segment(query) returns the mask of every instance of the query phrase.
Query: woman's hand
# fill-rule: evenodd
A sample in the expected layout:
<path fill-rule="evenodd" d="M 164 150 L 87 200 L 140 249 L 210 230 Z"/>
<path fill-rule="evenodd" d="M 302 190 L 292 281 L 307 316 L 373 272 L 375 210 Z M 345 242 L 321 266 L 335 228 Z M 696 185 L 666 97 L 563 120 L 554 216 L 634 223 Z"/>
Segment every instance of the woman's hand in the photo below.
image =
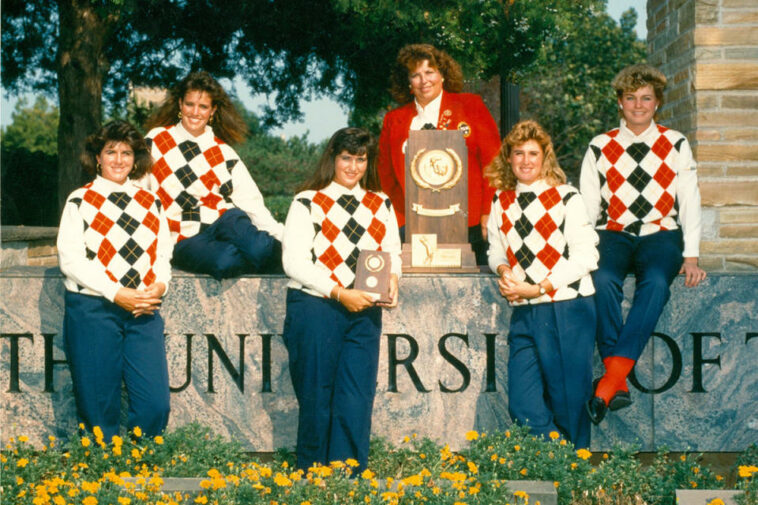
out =
<path fill-rule="evenodd" d="M 163 282 L 155 283 L 143 290 L 139 290 L 123 287 L 117 291 L 114 301 L 117 305 L 133 314 L 136 318 L 142 315 L 151 315 L 160 307 L 161 301 L 161 297 L 167 288 Z"/>
<path fill-rule="evenodd" d="M 398 304 L 398 278 L 396 274 L 392 274 L 390 278 L 389 289 L 389 294 L 390 302 L 378 302 L 377 305 L 386 308 L 390 309 L 396 307 Z"/>
<path fill-rule="evenodd" d="M 366 309 L 376 304 L 377 295 L 362 290 L 354 289 L 348 289 L 337 286 L 331 291 L 331 297 L 340 302 L 349 312 L 358 312 Z"/>
<path fill-rule="evenodd" d="M 686 257 L 678 274 L 685 274 L 685 286 L 690 287 L 696 287 L 699 283 L 705 279 L 707 275 L 705 271 L 698 266 L 698 257 Z"/>

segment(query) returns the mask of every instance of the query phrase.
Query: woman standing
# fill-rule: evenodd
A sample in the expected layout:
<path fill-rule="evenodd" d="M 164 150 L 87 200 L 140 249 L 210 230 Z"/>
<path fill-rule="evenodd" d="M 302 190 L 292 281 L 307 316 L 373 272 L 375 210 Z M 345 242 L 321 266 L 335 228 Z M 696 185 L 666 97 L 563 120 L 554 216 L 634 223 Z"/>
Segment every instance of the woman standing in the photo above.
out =
<path fill-rule="evenodd" d="M 534 433 L 546 437 L 553 431 L 560 433 L 577 447 L 586 448 L 590 443 L 590 420 L 583 406 L 591 395 L 592 361 L 596 320 L 591 271 L 597 267 L 597 235 L 588 219 L 582 198 L 576 189 L 566 184 L 566 177 L 558 164 L 549 135 L 535 121 L 523 121 L 516 124 L 504 140 L 501 151 L 486 171 L 497 191 L 488 223 L 489 266 L 497 274 L 500 292 L 513 305 L 508 338 L 509 349 L 508 382 L 509 411 L 514 421 L 529 426 Z"/>
<path fill-rule="evenodd" d="M 299 468 L 308 469 L 311 465 L 352 458 L 358 461 L 360 470 L 367 464 L 373 403 L 376 387 L 381 319 L 381 309 L 373 294 L 350 287 L 354 284 L 358 252 L 362 250 L 379 250 L 391 253 L 391 274 L 388 309 L 398 303 L 398 279 L 401 273 L 399 232 L 392 205 L 386 195 L 381 193 L 376 168 L 376 144 L 369 132 L 356 128 L 344 128 L 333 134 L 312 178 L 295 197 L 286 220 L 283 243 L 283 267 L 290 279 L 283 336 L 289 355 L 289 368 L 299 407 L 297 446 L 297 463 Z"/>
<path fill-rule="evenodd" d="M 595 395 L 586 406 L 595 425 L 603 419 L 608 409 L 616 410 L 632 404 L 626 379 L 643 350 L 669 297 L 669 287 L 677 273 L 685 274 L 685 286 L 696 287 L 707 275 L 698 265 L 699 245 L 701 229 L 700 198 L 695 170 L 696 166 L 688 141 L 681 133 L 656 124 L 654 120 L 657 109 L 662 103 L 666 77 L 650 65 L 639 64 L 624 68 L 612 81 L 622 119 L 619 127 L 596 137 L 591 142 L 582 165 L 580 187 L 589 215 L 600 236 L 600 263 L 593 277 L 597 291 L 598 325 L 597 344 L 607 372 L 596 384 Z M 635 274 L 636 287 L 633 302 L 626 321 L 623 321 L 621 308 L 623 281 L 630 272 Z"/>
<path fill-rule="evenodd" d="M 138 427 L 148 436 L 159 435 L 167 425 L 169 411 L 169 387 L 162 319 L 158 310 L 170 278 L 171 239 L 160 202 L 154 194 L 139 188 L 132 181 L 145 175 L 150 169 L 152 162 L 146 143 L 139 132 L 129 123 L 115 120 L 87 138 L 81 161 L 85 170 L 96 175 L 94 181 L 70 193 L 63 211 L 57 242 L 60 268 L 65 276 L 65 302 L 64 325 L 65 352 L 69 363 L 79 420 L 89 430 L 99 425 L 106 441 L 118 434 L 121 402 L 121 383 L 125 383 L 129 401 L 128 430 Z"/>
<path fill-rule="evenodd" d="M 146 127 L 151 129 L 146 136 L 155 162 L 150 179 L 150 186 L 158 194 L 164 206 L 174 242 L 173 266 L 187 271 L 210 274 L 217 279 L 232 277 L 246 273 L 256 273 L 280 269 L 281 240 L 283 225 L 275 220 L 264 204 L 262 195 L 239 156 L 229 144 L 240 142 L 248 129 L 220 84 L 205 71 L 190 74 L 171 90 L 168 99 L 148 121 Z"/>
<path fill-rule="evenodd" d="M 486 264 L 486 224 L 494 189 L 490 187 L 483 172 L 500 148 L 500 139 L 497 125 L 479 96 L 460 92 L 463 88 L 463 77 L 460 66 L 446 52 L 427 44 L 406 45 L 399 51 L 395 65 L 391 73 L 391 92 L 393 97 L 401 106 L 392 110 L 385 115 L 379 143 L 379 174 L 382 186 L 394 205 L 399 225 L 405 226 L 405 151 L 410 130 L 433 129 L 447 130 L 456 129 L 463 132 L 468 152 L 468 214 L 469 240 L 476 254 L 478 264 Z"/>

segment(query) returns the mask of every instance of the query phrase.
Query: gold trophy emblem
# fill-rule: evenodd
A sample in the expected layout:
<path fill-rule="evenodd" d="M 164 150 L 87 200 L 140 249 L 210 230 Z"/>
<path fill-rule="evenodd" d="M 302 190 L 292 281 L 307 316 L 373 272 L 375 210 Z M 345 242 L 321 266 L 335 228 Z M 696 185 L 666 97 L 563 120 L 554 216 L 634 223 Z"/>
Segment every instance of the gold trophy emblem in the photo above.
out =
<path fill-rule="evenodd" d="M 443 150 L 439 149 L 428 150 L 423 148 L 417 152 L 412 161 L 411 166 L 411 174 L 413 179 L 420 188 L 430 189 L 434 192 L 452 188 L 457 184 L 463 173 L 461 160 L 455 150 L 448 148 Z"/>

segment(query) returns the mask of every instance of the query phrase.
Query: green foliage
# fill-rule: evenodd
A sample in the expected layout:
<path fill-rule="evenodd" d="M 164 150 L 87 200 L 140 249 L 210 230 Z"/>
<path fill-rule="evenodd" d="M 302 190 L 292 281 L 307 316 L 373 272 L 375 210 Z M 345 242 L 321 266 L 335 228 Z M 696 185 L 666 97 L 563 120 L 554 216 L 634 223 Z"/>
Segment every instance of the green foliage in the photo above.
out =
<path fill-rule="evenodd" d="M 3 130 L 2 141 L 2 147 L 7 150 L 24 149 L 29 152 L 40 153 L 49 156 L 57 156 L 58 112 L 58 108 L 49 103 L 43 95 L 37 96 L 33 105 L 29 106 L 26 98 L 21 98 L 16 104 L 11 117 L 12 123 Z"/>
<path fill-rule="evenodd" d="M 582 159 L 590 141 L 594 136 L 618 125 L 618 118 L 615 95 L 610 85 L 611 78 L 624 66 L 644 61 L 646 53 L 645 43 L 637 39 L 634 29 L 637 14 L 631 9 L 623 14 L 619 25 L 605 12 L 592 7 L 577 6 L 561 10 L 560 23 L 553 35 L 545 40 L 535 63 L 521 72 L 518 78 L 522 86 L 522 96 L 526 99 L 522 107 L 528 116 L 537 120 L 550 132 L 560 164 L 575 185 L 578 181 L 578 174 Z"/>

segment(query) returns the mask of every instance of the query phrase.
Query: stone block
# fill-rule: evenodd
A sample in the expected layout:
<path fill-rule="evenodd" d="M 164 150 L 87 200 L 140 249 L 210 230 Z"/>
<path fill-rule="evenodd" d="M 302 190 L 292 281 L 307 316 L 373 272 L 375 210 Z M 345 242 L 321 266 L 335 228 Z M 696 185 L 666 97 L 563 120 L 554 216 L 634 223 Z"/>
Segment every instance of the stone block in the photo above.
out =
<path fill-rule="evenodd" d="M 726 48 L 724 51 L 725 58 L 728 60 L 758 60 L 758 47 L 742 47 L 740 48 Z"/>
<path fill-rule="evenodd" d="M 715 109 L 719 107 L 721 98 L 720 93 L 716 93 L 712 92 L 703 91 L 696 94 L 696 104 L 697 110 L 701 111 L 711 109 Z"/>
<path fill-rule="evenodd" d="M 722 8 L 727 9 L 737 9 L 748 8 L 748 9 L 757 7 L 754 0 L 722 0 Z"/>
<path fill-rule="evenodd" d="M 57 256 L 42 256 L 40 257 L 30 258 L 26 261 L 28 266 L 38 266 L 53 267 L 58 265 L 58 260 Z"/>
<path fill-rule="evenodd" d="M 736 164 L 737 163 L 727 166 L 726 175 L 729 177 L 751 177 L 758 176 L 758 163 L 754 163 Z"/>
<path fill-rule="evenodd" d="M 700 250 L 701 254 L 720 254 L 724 255 L 737 254 L 754 254 L 758 255 L 758 240 L 752 239 L 723 239 L 715 241 L 703 240 L 700 245 Z"/>
<path fill-rule="evenodd" d="M 695 11 L 695 20 L 698 25 L 705 24 L 717 24 L 719 17 L 719 6 L 717 0 L 701 0 L 696 2 L 694 7 Z"/>
<path fill-rule="evenodd" d="M 748 224 L 739 224 L 721 225 L 719 231 L 721 237 L 726 238 L 758 238 L 758 222 Z"/>
<path fill-rule="evenodd" d="M 731 111 L 727 112 L 711 111 L 697 112 L 697 123 L 699 127 L 716 127 L 720 126 L 733 127 L 737 126 L 743 128 L 753 126 L 758 126 L 758 115 L 751 111 Z"/>
<path fill-rule="evenodd" d="M 704 208 L 702 211 L 702 239 L 714 239 L 718 238 L 719 223 L 718 210 L 711 208 Z"/>
<path fill-rule="evenodd" d="M 723 49 L 719 48 L 707 47 L 695 47 L 694 52 L 694 56 L 696 61 L 705 61 L 710 60 L 719 61 L 723 59 L 724 57 Z"/>
<path fill-rule="evenodd" d="M 681 2 L 681 6 L 677 11 L 677 27 L 680 34 L 686 33 L 692 30 L 695 26 L 696 18 L 694 2 Z"/>
<path fill-rule="evenodd" d="M 751 256 L 732 255 L 724 257 L 725 265 L 725 269 L 731 272 L 755 272 L 758 268 L 758 255 Z"/>
<path fill-rule="evenodd" d="M 752 26 L 735 29 L 732 27 L 725 28 L 717 27 L 699 26 L 695 29 L 694 36 L 694 44 L 697 46 L 748 46 L 758 44 L 758 26 Z"/>
<path fill-rule="evenodd" d="M 741 161 L 758 160 L 758 143 L 752 144 L 726 144 L 722 143 L 714 144 L 707 144 L 700 142 L 693 148 L 696 159 L 702 161 L 723 161 L 727 162 L 734 161 Z"/>
<path fill-rule="evenodd" d="M 719 212 L 720 223 L 725 224 L 749 224 L 758 223 L 758 207 L 753 208 L 745 208 L 723 209 Z"/>
<path fill-rule="evenodd" d="M 14 266 L 26 266 L 28 257 L 26 244 L 19 242 L 3 242 L 0 251 L 0 270 Z"/>
<path fill-rule="evenodd" d="M 758 181 L 738 181 L 720 182 L 712 181 L 706 182 L 700 181 L 700 188 L 702 204 L 706 206 L 749 205 L 752 206 L 758 205 Z"/>
<path fill-rule="evenodd" d="M 677 505 L 709 505 L 717 498 L 721 500 L 726 505 L 739 505 L 736 498 L 743 492 L 734 490 L 696 490 L 688 489 L 686 490 L 676 489 L 676 501 Z"/>
<path fill-rule="evenodd" d="M 708 177 L 722 177 L 725 173 L 725 168 L 723 163 L 703 162 L 698 161 L 697 169 L 699 178 Z"/>
<path fill-rule="evenodd" d="M 31 243 L 28 249 L 28 255 L 30 258 L 52 256 L 57 256 L 57 246 L 53 243 L 49 244 L 35 243 Z"/>
<path fill-rule="evenodd" d="M 716 141 L 721 140 L 721 134 L 720 130 L 714 129 L 698 129 L 696 133 L 696 137 L 695 137 L 697 141 Z"/>
<path fill-rule="evenodd" d="M 484 274 L 450 275 L 413 275 L 402 278 L 400 307 L 384 313 L 378 382 L 372 432 L 395 442 L 412 433 L 450 444 L 453 451 L 465 445 L 465 433 L 472 429 L 489 432 L 510 427 L 507 398 L 507 330 L 510 310 L 498 293 L 493 276 Z M 697 436 L 698 451 L 740 451 L 747 440 L 758 441 L 758 420 L 749 419 L 757 410 L 743 408 L 758 403 L 754 390 L 739 388 L 758 382 L 758 337 L 746 342 L 747 334 L 754 331 L 757 274 L 712 274 L 697 289 L 684 288 L 681 276 L 673 281 L 671 298 L 656 328 L 657 335 L 635 368 L 634 406 L 609 416 L 594 432 L 592 450 L 608 450 L 612 441 L 638 441 L 641 450 L 650 451 L 665 443 L 671 451 L 684 450 Z M 249 276 L 218 282 L 210 278 L 176 272 L 162 310 L 166 323 L 167 351 L 172 389 L 170 428 L 193 421 L 208 425 L 222 435 L 240 440 L 248 450 L 261 452 L 294 445 L 297 407 L 287 368 L 287 353 L 281 341 L 286 278 L 278 276 Z M 63 281 L 57 269 L 13 268 L 0 272 L 0 388 L 5 390 L 0 404 L 1 442 L 23 433 L 39 444 L 50 434 L 62 437 L 76 429 L 75 410 L 61 339 Z M 702 358 L 721 356 L 721 368 L 706 362 L 694 367 L 688 359 L 696 354 L 693 333 L 719 332 L 721 340 L 705 337 Z M 634 290 L 631 277 L 624 285 L 624 310 L 628 310 Z M 702 369 L 706 393 L 689 392 Z M 663 394 L 672 408 L 662 409 L 655 397 Z M 596 374 L 603 368 L 596 356 Z M 674 433 L 687 433 L 675 440 Z"/>
<path fill-rule="evenodd" d="M 700 267 L 710 274 L 710 273 L 715 272 L 724 272 L 724 260 L 723 256 L 703 255 L 702 252 L 698 262 Z"/>
<path fill-rule="evenodd" d="M 753 90 L 758 89 L 758 65 L 749 63 L 726 63 L 722 64 L 710 63 L 696 64 L 695 71 L 695 75 L 694 86 L 696 90 L 707 89 L 738 89 Z M 758 45 L 758 40 L 754 44 Z"/>
<path fill-rule="evenodd" d="M 755 141 L 758 137 L 758 128 L 726 128 L 722 130 L 723 139 L 727 141 Z M 749 108 L 758 109 L 758 102 L 755 107 L 744 107 Z"/>
<path fill-rule="evenodd" d="M 725 24 L 737 24 L 754 25 L 758 24 L 758 9 L 754 10 L 748 11 L 743 10 L 735 11 L 726 10 L 722 12 L 722 22 Z"/>

